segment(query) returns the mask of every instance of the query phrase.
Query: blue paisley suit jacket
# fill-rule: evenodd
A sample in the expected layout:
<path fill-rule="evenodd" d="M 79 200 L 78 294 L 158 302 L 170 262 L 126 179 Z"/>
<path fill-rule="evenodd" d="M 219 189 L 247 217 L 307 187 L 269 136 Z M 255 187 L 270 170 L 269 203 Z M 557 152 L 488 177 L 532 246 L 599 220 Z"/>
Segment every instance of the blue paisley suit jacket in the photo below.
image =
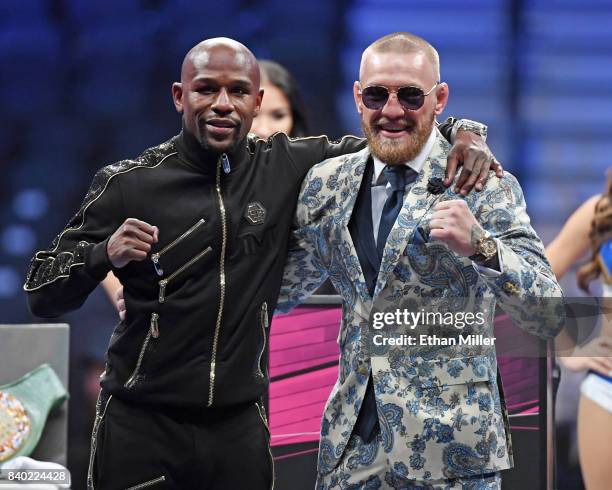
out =
<path fill-rule="evenodd" d="M 563 296 L 544 254 L 543 245 L 530 225 L 521 188 L 515 178 L 507 172 L 502 179 L 491 177 L 481 193 L 474 192 L 463 198 L 449 189 L 438 195 L 428 192 L 428 181 L 433 177 L 443 178 L 450 145 L 439 134 L 421 173 L 405 197 L 404 204 L 387 241 L 373 297 L 369 295 L 348 225 L 369 156 L 368 149 L 326 160 L 311 169 L 302 186 L 295 217 L 296 224 L 278 305 L 279 311 L 287 311 L 313 292 L 328 276 L 343 299 L 343 318 L 338 339 L 341 354 L 338 379 L 328 399 L 322 421 L 318 468 L 319 474 L 328 474 L 338 465 L 357 419 L 370 373 L 373 377 L 383 447 L 391 466 L 412 480 L 437 479 L 471 476 L 510 468 L 513 464 L 507 414 L 498 381 L 495 348 L 462 346 L 453 349 L 417 347 L 384 347 L 374 350 L 368 342 L 372 311 L 391 311 L 408 300 L 416 310 L 421 305 L 428 310 L 457 299 L 464 311 L 486 311 L 486 322 L 471 332 L 492 337 L 494 307 L 496 302 L 526 331 L 543 338 L 555 336 L 563 323 L 558 311 L 543 311 L 556 303 L 541 303 L 538 298 Z M 464 198 L 477 219 L 498 241 L 503 273 L 493 276 L 480 273 L 469 259 L 459 256 L 440 243 L 425 243 L 416 228 L 428 223 L 434 205 L 440 200 Z M 363 454 L 359 456 L 365 462 L 374 455 Z"/>

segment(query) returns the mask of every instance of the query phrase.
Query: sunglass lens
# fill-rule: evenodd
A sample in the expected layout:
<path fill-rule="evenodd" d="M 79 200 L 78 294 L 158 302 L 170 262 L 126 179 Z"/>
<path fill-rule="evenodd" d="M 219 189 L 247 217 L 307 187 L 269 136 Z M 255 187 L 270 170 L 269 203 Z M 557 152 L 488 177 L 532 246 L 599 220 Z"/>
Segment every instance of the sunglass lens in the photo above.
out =
<path fill-rule="evenodd" d="M 423 105 L 425 96 L 423 91 L 416 87 L 403 87 L 398 90 L 398 99 L 402 106 L 409 110 L 416 110 L 420 109 Z"/>
<path fill-rule="evenodd" d="M 369 109 L 377 110 L 382 108 L 386 103 L 388 99 L 389 94 L 387 89 L 383 87 L 371 86 L 365 88 L 362 92 L 362 100 L 364 105 Z"/>

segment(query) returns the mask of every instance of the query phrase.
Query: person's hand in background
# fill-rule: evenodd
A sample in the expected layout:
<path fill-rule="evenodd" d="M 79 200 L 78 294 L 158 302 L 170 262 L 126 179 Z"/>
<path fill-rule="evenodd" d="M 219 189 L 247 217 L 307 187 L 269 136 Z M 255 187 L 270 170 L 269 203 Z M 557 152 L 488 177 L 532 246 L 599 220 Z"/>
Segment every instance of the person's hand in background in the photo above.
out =
<path fill-rule="evenodd" d="M 115 295 L 115 305 L 119 314 L 120 319 L 123 321 L 125 320 L 126 310 L 125 299 L 124 301 L 123 287 L 121 287 L 116 290 Z"/>

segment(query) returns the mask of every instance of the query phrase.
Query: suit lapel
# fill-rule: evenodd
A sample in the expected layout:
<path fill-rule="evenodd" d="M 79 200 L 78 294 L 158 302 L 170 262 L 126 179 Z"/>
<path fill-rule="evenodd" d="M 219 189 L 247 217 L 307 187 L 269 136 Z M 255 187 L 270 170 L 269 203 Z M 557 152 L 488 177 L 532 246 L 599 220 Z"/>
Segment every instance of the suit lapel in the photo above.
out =
<path fill-rule="evenodd" d="M 374 165 L 372 159 L 368 157 L 357 200 L 351 214 L 351 218 L 348 224 L 348 228 L 354 243 L 358 240 L 362 242 L 362 247 L 355 245 L 359 257 L 362 270 L 367 280 L 367 274 L 365 268 L 370 267 L 377 276 L 380 265 L 380 261 L 378 256 L 373 232 L 372 213 L 372 200 L 371 185 Z M 356 239 L 355 232 L 358 231 L 352 228 L 355 224 L 359 225 L 359 234 Z M 359 253 L 360 247 L 363 252 L 361 256 Z M 368 261 L 367 265 L 363 262 Z"/>
<path fill-rule="evenodd" d="M 348 194 L 345 206 L 341 213 L 340 228 L 340 243 L 344 243 L 348 248 L 347 253 L 340 252 L 344 267 L 349 279 L 355 287 L 357 294 L 364 304 L 368 306 L 366 311 L 369 311 L 372 299 L 368 291 L 365 278 L 351 234 L 348 226 L 353 213 L 366 168 L 367 162 L 370 156 L 369 151 L 365 148 L 359 152 L 348 162 L 346 167 L 343 171 L 345 175 L 345 184 L 344 189 Z"/>
<path fill-rule="evenodd" d="M 431 194 L 427 189 L 429 180 L 433 177 L 444 178 L 444 173 L 446 166 L 446 157 L 449 145 L 438 131 L 434 129 L 437 133 L 436 141 L 416 180 L 404 198 L 404 204 L 393 227 L 390 232 L 384 251 L 377 282 L 374 299 L 386 285 L 402 254 L 421 221 L 430 209 L 444 194 Z"/>

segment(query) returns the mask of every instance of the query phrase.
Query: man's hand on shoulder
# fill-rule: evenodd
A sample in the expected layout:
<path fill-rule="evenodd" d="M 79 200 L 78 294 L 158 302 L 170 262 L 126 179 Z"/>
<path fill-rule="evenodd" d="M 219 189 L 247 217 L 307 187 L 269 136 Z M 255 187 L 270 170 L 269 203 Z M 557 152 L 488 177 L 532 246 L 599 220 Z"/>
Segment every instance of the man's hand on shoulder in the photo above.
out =
<path fill-rule="evenodd" d="M 498 162 L 485 141 L 484 137 L 471 131 L 459 129 L 456 134 L 453 145 L 448 155 L 446 173 L 444 184 L 448 187 L 454 180 L 458 167 L 462 167 L 461 173 L 455 185 L 455 192 L 468 195 L 475 186 L 476 191 L 481 191 L 488 180 L 489 171 L 493 168 L 498 178 L 504 177 L 502 165 Z"/>
<path fill-rule="evenodd" d="M 140 220 L 133 218 L 127 218 L 124 222 L 115 232 L 110 238 L 107 244 L 107 251 L 108 257 L 112 265 L 116 268 L 122 268 L 131 261 L 141 261 L 146 258 L 151 249 L 151 245 L 158 242 L 159 231 L 157 227 Z"/>

